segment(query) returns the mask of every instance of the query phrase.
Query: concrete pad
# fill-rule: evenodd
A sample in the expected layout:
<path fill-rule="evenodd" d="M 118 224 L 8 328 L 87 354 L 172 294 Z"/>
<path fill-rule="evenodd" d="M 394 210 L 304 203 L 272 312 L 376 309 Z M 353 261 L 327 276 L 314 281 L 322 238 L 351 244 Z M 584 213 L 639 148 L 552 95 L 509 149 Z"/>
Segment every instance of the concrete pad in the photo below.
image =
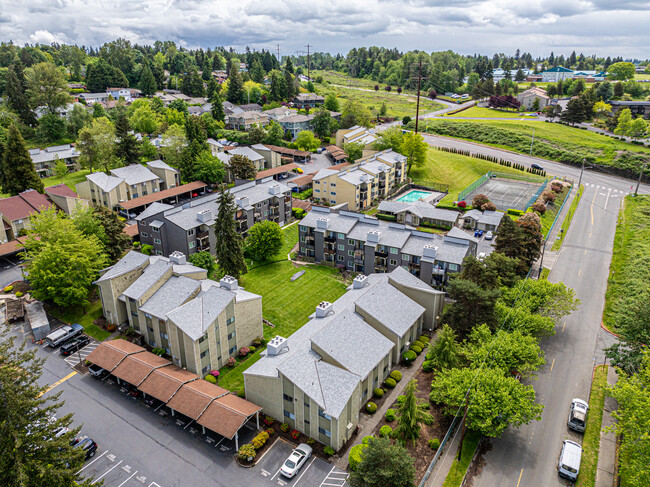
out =
<path fill-rule="evenodd" d="M 615 442 L 601 437 L 601 442 L 599 455 L 598 462 L 598 469 L 613 473 L 615 469 L 615 458 L 616 446 Z"/>
<path fill-rule="evenodd" d="M 595 487 L 612 487 L 614 483 L 614 478 L 612 474 L 598 469 L 596 475 Z"/>
<path fill-rule="evenodd" d="M 603 414 L 602 427 L 604 429 L 611 426 L 616 422 L 612 416 L 606 412 Z"/>
<path fill-rule="evenodd" d="M 618 407 L 617 401 L 615 399 L 606 396 L 604 402 L 604 410 L 610 412 L 616 410 Z"/>

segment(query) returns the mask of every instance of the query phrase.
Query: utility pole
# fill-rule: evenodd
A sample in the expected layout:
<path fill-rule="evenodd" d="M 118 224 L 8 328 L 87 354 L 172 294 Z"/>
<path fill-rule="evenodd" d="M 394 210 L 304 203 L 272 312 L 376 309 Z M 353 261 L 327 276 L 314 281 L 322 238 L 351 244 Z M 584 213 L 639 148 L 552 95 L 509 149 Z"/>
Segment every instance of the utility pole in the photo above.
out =
<path fill-rule="evenodd" d="M 421 75 L 422 61 L 420 58 L 419 62 L 418 75 L 417 100 L 416 111 L 415 134 L 419 133 L 418 132 L 419 116 L 420 89 L 421 85 Z"/>
<path fill-rule="evenodd" d="M 637 196 L 641 180 L 646 167 L 646 163 L 644 163 L 641 169 L 635 191 L 635 196 Z"/>
<path fill-rule="evenodd" d="M 308 81 L 311 81 L 310 72 L 310 46 L 309 44 L 305 47 L 307 47 L 307 63 L 308 77 Z"/>
<path fill-rule="evenodd" d="M 280 55 L 280 46 L 281 45 L 277 44 L 277 55 L 278 63 L 281 64 Z"/>
<path fill-rule="evenodd" d="M 579 191 L 581 184 L 581 182 L 584 170 L 586 160 L 583 158 L 581 169 L 580 178 L 579 176 L 578 191 Z"/>
<path fill-rule="evenodd" d="M 461 459 L 463 442 L 465 437 L 466 431 L 466 418 L 468 411 L 468 407 L 469 393 L 470 392 L 469 388 L 465 397 L 465 408 L 463 417 L 461 421 L 461 435 L 459 448 L 458 455 L 458 461 L 462 460 Z"/>
<path fill-rule="evenodd" d="M 543 267 L 543 261 L 545 248 L 546 240 L 543 240 L 542 245 L 542 251 L 541 255 L 540 264 L 538 275 L 538 281 L 541 276 L 542 271 Z"/>
<path fill-rule="evenodd" d="M 533 130 L 531 142 L 530 152 L 530 156 L 532 156 L 532 152 L 534 140 L 534 136 L 535 130 L 533 127 Z"/>

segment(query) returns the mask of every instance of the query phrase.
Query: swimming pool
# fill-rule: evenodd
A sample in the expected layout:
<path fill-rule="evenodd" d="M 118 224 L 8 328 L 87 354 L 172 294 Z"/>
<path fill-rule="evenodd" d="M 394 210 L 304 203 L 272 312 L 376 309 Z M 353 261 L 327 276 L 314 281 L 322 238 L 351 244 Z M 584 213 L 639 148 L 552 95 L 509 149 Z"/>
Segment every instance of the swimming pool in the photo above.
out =
<path fill-rule="evenodd" d="M 396 201 L 403 202 L 414 202 L 423 199 L 432 194 L 431 192 L 427 191 L 415 190 L 411 190 L 398 198 Z"/>

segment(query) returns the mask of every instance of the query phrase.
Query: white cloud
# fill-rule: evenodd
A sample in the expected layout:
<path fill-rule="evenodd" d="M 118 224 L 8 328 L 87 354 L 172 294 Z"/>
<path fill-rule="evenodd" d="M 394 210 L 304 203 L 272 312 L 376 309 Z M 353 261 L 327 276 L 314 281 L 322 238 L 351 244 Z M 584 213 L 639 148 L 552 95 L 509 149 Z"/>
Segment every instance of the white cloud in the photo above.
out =
<path fill-rule="evenodd" d="M 244 47 L 272 49 L 279 43 L 283 53 L 292 53 L 311 43 L 316 50 L 345 53 L 353 47 L 379 45 L 407 50 L 414 49 L 429 51 L 450 49 L 464 53 L 514 52 L 517 48 L 538 55 L 547 55 L 552 50 L 627 57 L 648 57 L 646 47 L 650 42 L 650 2 L 634 0 L 369 0 L 240 0 L 236 2 L 220 0 L 110 0 L 0 0 L 3 12 L 0 16 L 0 40 L 26 43 L 70 42 L 96 47 L 119 36 L 140 44 L 151 43 L 156 40 L 172 40 L 186 47 L 212 47 L 222 45 L 239 49 Z"/>

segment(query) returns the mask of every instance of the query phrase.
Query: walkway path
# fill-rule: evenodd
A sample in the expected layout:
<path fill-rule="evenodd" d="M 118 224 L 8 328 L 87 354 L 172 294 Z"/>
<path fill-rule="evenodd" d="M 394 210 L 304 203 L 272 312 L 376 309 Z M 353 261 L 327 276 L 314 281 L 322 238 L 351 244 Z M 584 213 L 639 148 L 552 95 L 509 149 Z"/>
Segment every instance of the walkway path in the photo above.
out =
<path fill-rule="evenodd" d="M 613 487 L 615 480 L 614 474 L 616 469 L 616 435 L 612 432 L 604 432 L 606 428 L 612 425 L 615 421 L 611 414 L 617 407 L 616 401 L 612 398 L 606 396 L 604 406 L 600 438 L 600 444 L 597 469 L 596 476 L 595 487 Z M 608 367 L 607 381 L 609 386 L 614 386 L 619 378 L 614 367 Z"/>
<path fill-rule="evenodd" d="M 395 388 L 386 394 L 386 398 L 382 405 L 375 414 L 371 415 L 360 413 L 361 417 L 358 425 L 359 429 L 357 436 L 347 449 L 341 451 L 337 454 L 337 458 L 334 463 L 339 469 L 346 470 L 348 466 L 348 455 L 351 448 L 361 443 L 364 436 L 370 435 L 383 418 L 386 412 L 395 402 L 397 398 L 403 391 L 408 383 L 420 369 L 425 359 L 425 354 L 423 351 L 409 367 L 398 365 L 392 370 L 399 370 L 402 374 L 402 378 Z"/>

